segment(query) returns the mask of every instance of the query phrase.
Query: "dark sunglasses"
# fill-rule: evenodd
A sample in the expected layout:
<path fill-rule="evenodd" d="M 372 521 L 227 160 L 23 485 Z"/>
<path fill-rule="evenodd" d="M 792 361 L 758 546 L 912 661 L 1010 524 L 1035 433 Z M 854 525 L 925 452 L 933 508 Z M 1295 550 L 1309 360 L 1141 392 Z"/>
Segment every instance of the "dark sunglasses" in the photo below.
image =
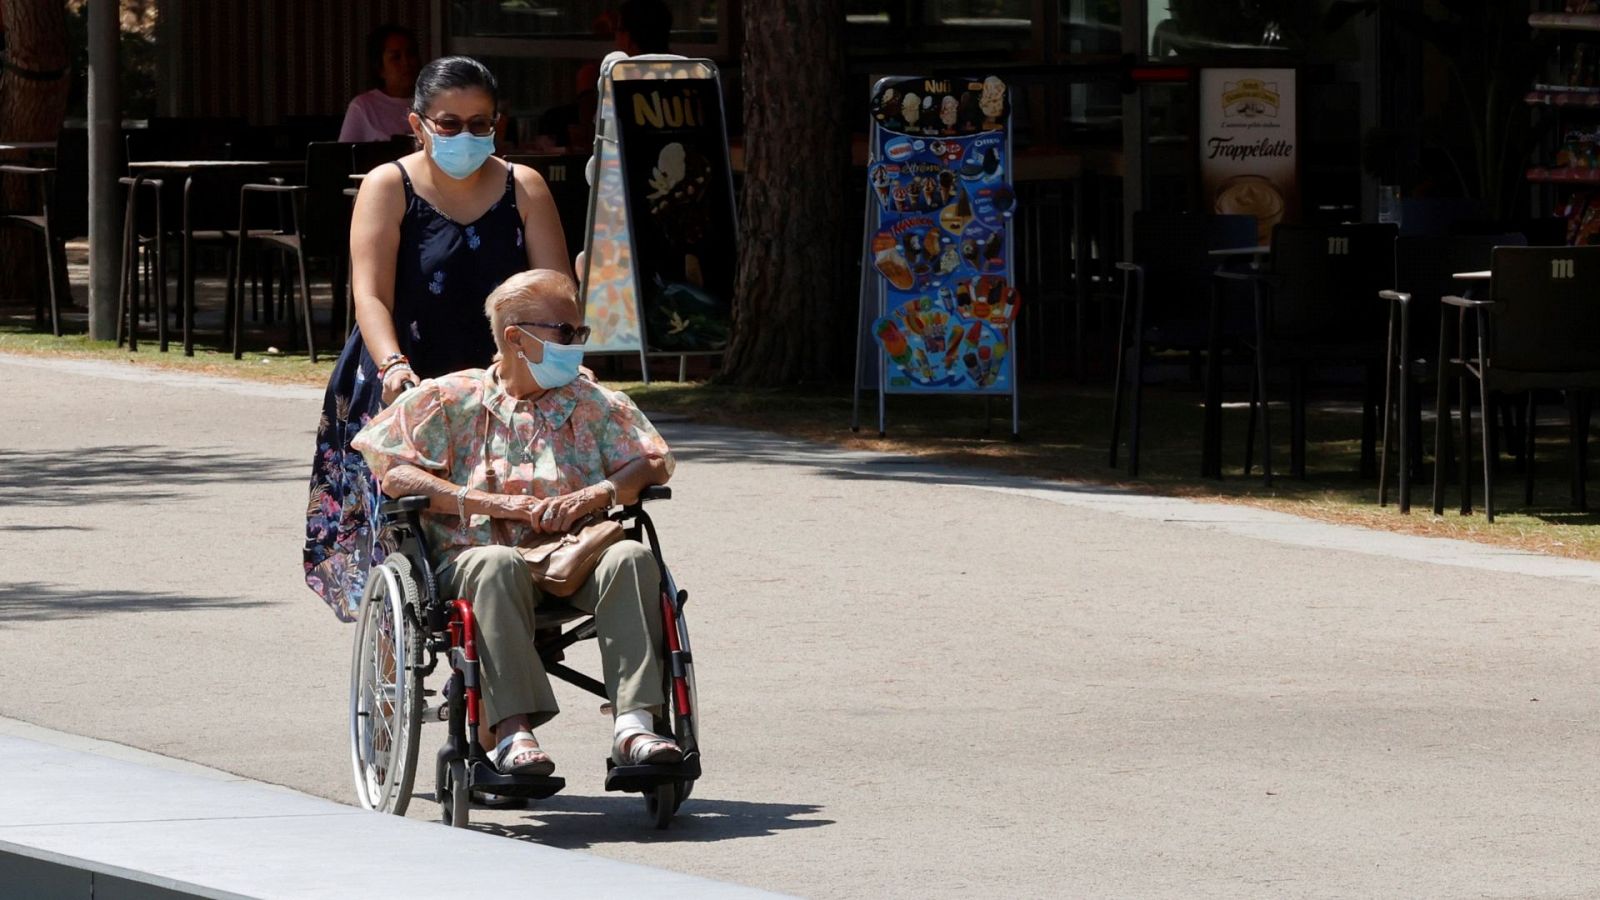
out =
<path fill-rule="evenodd" d="M 591 328 L 587 326 L 575 326 L 565 322 L 558 323 L 538 322 L 517 322 L 512 324 L 518 327 L 536 327 L 548 329 L 556 332 L 559 336 L 558 342 L 564 345 L 581 345 L 586 344 L 591 334 Z"/>
<path fill-rule="evenodd" d="M 493 117 L 475 116 L 465 121 L 453 115 L 446 115 L 435 118 L 419 112 L 419 117 L 432 124 L 436 134 L 443 137 L 452 137 L 461 133 L 464 129 L 474 136 L 485 137 L 494 134 L 495 124 Z"/>

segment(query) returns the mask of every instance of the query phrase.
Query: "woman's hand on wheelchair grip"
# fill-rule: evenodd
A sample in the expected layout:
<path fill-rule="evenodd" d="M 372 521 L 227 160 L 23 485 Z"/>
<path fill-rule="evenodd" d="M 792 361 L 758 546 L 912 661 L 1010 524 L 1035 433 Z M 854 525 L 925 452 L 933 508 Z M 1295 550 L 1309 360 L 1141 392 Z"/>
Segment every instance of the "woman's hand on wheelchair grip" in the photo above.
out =
<path fill-rule="evenodd" d="M 415 383 L 417 379 L 408 366 L 395 366 L 388 371 L 382 381 L 382 401 L 384 405 L 389 405 L 405 390 L 407 382 Z"/>

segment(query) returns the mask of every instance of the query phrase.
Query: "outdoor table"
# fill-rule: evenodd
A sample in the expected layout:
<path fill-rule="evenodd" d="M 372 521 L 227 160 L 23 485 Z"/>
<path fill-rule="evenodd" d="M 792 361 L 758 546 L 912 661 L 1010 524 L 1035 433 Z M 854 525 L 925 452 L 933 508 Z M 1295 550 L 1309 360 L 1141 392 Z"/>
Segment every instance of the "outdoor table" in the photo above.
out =
<path fill-rule="evenodd" d="M 129 242 L 136 213 L 138 190 L 145 181 L 162 174 L 184 175 L 182 199 L 182 236 L 181 251 L 183 270 L 179 286 L 183 320 L 182 329 L 185 356 L 192 356 L 194 345 L 193 333 L 194 303 L 192 249 L 192 231 L 190 223 L 190 195 L 196 175 L 209 171 L 260 169 L 293 172 L 304 168 L 304 160 L 159 160 L 155 161 L 129 161 L 128 166 L 131 182 L 124 226 L 124 271 L 131 264 L 132 256 Z M 163 339 L 161 351 L 167 350 Z M 130 327 L 130 347 L 132 331 Z"/>
<path fill-rule="evenodd" d="M 54 150 L 56 146 L 55 142 L 33 141 L 5 141 L 0 143 L 0 152 L 7 151 L 41 151 Z"/>
<path fill-rule="evenodd" d="M 1222 319 L 1224 292 L 1220 279 L 1214 279 L 1210 300 L 1205 385 L 1205 402 L 1202 444 L 1201 477 L 1222 478 L 1221 449 L 1221 421 L 1222 393 L 1220 357 Z M 1248 260 L 1251 270 L 1259 269 L 1263 259 L 1271 255 L 1271 246 L 1261 246 L 1211 250 L 1209 255 L 1219 262 L 1218 272 L 1239 260 Z"/>
<path fill-rule="evenodd" d="M 1492 272 L 1489 270 L 1476 271 L 1453 273 L 1451 277 L 1458 280 L 1467 281 L 1486 281 L 1490 280 Z"/>

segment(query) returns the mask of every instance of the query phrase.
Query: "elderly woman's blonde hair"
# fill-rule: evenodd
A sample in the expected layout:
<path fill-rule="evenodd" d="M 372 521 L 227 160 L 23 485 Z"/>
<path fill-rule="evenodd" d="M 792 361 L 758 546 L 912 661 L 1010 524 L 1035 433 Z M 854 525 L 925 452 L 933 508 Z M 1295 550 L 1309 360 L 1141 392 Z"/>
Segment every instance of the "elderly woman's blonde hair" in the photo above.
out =
<path fill-rule="evenodd" d="M 497 360 L 508 351 L 504 330 L 512 323 L 534 320 L 561 321 L 577 313 L 576 284 L 569 276 L 552 269 L 533 269 L 513 274 L 492 291 L 485 300 L 484 311 L 489 320 L 498 351 Z"/>

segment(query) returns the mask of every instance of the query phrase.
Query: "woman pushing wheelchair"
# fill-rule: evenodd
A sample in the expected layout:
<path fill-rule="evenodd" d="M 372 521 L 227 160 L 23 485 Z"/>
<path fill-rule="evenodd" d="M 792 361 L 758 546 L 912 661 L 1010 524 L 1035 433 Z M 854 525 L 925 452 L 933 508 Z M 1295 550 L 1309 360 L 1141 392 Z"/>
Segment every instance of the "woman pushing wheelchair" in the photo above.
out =
<path fill-rule="evenodd" d="M 572 280 L 558 271 L 537 269 L 513 275 L 491 293 L 484 304 L 498 352 L 492 365 L 423 381 L 374 417 L 354 440 L 388 497 L 427 496 L 422 528 L 442 592 L 469 601 L 477 626 L 476 643 L 484 710 L 494 766 L 506 775 L 548 775 L 555 766 L 532 733 L 559 710 L 535 645 L 535 610 L 545 597 L 520 549 L 566 531 L 614 505 L 634 503 L 643 489 L 668 482 L 675 465 L 667 444 L 631 400 L 578 375 L 589 330 L 582 324 Z M 564 602 L 593 615 L 601 651 L 605 688 L 616 714 L 612 758 L 618 767 L 679 763 L 684 753 L 672 738 L 655 733 L 654 721 L 666 704 L 660 570 L 652 553 L 639 541 L 620 540 L 604 550 L 589 577 Z"/>

